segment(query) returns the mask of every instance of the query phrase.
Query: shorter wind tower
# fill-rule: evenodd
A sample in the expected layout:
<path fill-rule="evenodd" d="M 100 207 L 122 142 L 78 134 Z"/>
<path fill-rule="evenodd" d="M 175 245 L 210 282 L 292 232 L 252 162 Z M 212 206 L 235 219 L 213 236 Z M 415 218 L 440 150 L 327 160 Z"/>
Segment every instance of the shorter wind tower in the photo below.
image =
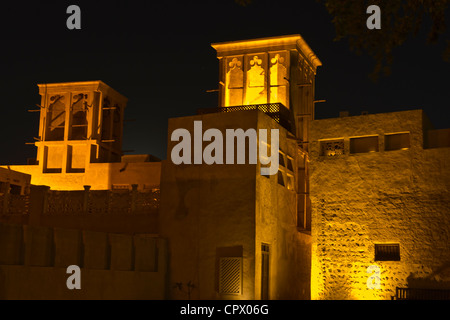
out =
<path fill-rule="evenodd" d="M 123 115 L 128 99 L 101 81 L 84 82 L 57 83 L 51 84 L 38 84 L 40 96 L 41 94 L 39 136 L 34 144 L 37 148 L 36 164 L 40 166 L 40 173 L 84 173 L 90 163 L 100 163 L 121 162 L 122 152 Z"/>

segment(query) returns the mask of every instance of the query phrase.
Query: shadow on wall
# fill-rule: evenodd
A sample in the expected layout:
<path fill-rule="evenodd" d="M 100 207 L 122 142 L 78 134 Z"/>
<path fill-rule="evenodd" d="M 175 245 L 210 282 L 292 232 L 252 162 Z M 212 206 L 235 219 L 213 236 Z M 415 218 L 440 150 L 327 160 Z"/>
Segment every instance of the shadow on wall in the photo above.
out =
<path fill-rule="evenodd" d="M 332 280 L 327 283 L 330 285 L 328 289 L 325 287 L 323 299 L 326 300 L 353 300 L 352 291 L 352 287 L 350 283 L 349 278 L 344 272 L 337 271 L 332 271 L 328 278 Z"/>
<path fill-rule="evenodd" d="M 450 290 L 450 262 L 448 262 L 435 269 L 430 275 L 426 277 L 419 277 L 412 273 L 407 277 L 408 288 L 425 289 L 431 289 Z"/>

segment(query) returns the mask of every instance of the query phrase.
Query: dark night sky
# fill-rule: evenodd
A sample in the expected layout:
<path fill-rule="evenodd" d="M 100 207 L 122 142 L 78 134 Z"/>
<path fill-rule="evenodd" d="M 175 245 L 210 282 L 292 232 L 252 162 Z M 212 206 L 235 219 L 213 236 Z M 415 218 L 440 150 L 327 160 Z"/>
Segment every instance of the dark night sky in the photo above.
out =
<path fill-rule="evenodd" d="M 373 61 L 367 56 L 358 56 L 350 51 L 346 42 L 333 42 L 335 34 L 330 17 L 322 4 L 312 0 L 280 1 L 255 0 L 249 7 L 238 6 L 231 0 L 205 2 L 173 1 L 156 4 L 151 1 L 124 1 L 118 2 L 92 1 L 51 1 L 26 3 L 18 2 L 3 4 L 0 25 L 1 42 L 1 67 L 0 164 L 26 164 L 26 158 L 35 157 L 35 147 L 24 145 L 38 135 L 38 113 L 28 113 L 40 100 L 37 83 L 101 80 L 129 98 L 125 119 L 137 119 L 125 124 L 123 149 L 141 153 L 149 153 L 166 159 L 167 123 L 169 118 L 195 114 L 197 108 L 217 106 L 217 94 L 205 92 L 218 86 L 218 62 L 210 43 L 300 33 L 324 65 L 319 68 L 316 80 L 316 99 L 327 99 L 326 103 L 316 104 L 316 118 L 338 116 L 340 110 L 348 110 L 353 114 L 396 111 L 423 108 L 437 128 L 450 127 L 448 119 L 450 95 L 449 76 L 450 65 L 442 60 L 445 38 L 436 45 L 426 45 L 424 32 L 416 39 L 412 39 L 396 51 L 391 76 L 374 83 L 367 76 L 373 69 Z M 82 14 L 82 30 L 68 30 L 66 26 L 66 8 L 71 4 L 79 4 Z"/>

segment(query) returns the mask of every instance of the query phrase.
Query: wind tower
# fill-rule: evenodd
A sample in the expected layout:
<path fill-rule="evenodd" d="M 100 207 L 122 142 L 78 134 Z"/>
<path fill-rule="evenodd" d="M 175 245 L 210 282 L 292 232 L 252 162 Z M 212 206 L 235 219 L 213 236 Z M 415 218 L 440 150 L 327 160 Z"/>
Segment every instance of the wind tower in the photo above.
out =
<path fill-rule="evenodd" d="M 262 112 L 271 113 L 280 112 L 282 119 L 286 108 L 289 112 L 290 131 L 298 138 L 302 148 L 307 151 L 309 121 L 314 120 L 314 104 L 315 78 L 317 67 L 322 65 L 318 58 L 300 35 L 290 35 L 286 36 L 218 43 L 211 45 L 216 50 L 219 61 L 219 107 L 257 106 Z"/>
<path fill-rule="evenodd" d="M 120 162 L 122 153 L 122 139 L 124 110 L 128 99 L 101 81 L 90 81 L 88 82 L 79 82 L 44 84 L 38 84 L 40 96 L 41 94 L 39 136 L 34 144 L 37 148 L 36 164 L 40 165 L 40 173 L 84 173 L 90 163 L 103 163 Z"/>

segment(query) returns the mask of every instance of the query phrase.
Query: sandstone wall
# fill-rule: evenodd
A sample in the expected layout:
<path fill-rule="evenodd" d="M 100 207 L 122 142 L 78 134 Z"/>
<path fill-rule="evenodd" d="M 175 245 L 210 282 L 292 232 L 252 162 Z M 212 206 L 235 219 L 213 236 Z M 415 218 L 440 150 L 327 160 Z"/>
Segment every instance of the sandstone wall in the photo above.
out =
<path fill-rule="evenodd" d="M 311 178 L 312 222 L 312 299 L 390 299 L 398 287 L 450 288 L 450 148 L 423 149 L 423 113 L 419 110 L 332 119 L 316 120 L 311 124 Z M 349 154 L 349 137 L 379 135 L 379 152 Z M 410 147 L 404 150 L 385 151 L 384 134 L 409 131 L 410 135 Z M 375 261 L 375 244 L 398 243 L 400 247 L 400 261 Z M 343 138 L 345 143 L 344 154 L 332 157 L 320 155 L 320 143 L 322 139 L 332 139 Z M 372 271 L 366 272 L 371 265 L 379 266 L 379 288 L 369 289 L 367 282 L 370 276 L 376 276 Z"/>

